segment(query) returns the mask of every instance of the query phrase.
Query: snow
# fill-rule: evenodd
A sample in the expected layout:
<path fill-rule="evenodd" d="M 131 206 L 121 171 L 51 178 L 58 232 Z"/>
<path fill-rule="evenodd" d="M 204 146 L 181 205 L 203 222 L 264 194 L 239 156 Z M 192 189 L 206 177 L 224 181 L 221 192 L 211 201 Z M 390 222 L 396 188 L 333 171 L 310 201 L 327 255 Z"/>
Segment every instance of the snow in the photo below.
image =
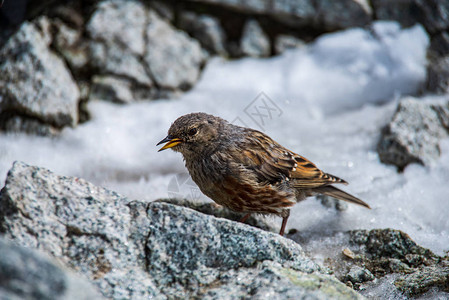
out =
<path fill-rule="evenodd" d="M 150 201 L 168 196 L 169 192 L 192 198 L 204 197 L 199 194 L 192 183 L 183 176 L 186 172 L 181 155 L 171 151 L 157 152 L 156 143 L 164 138 L 171 123 L 178 117 L 186 113 L 201 111 L 220 116 L 239 125 L 245 125 L 263 131 L 288 148 L 310 159 L 325 171 L 345 179 L 351 183 L 345 190 L 358 196 L 371 205 L 371 210 L 352 205 L 342 213 L 325 207 L 313 199 L 301 202 L 294 207 L 288 225 L 301 231 L 325 235 L 338 230 L 382 228 L 389 227 L 405 231 L 419 244 L 441 254 L 449 250 L 449 184 L 449 140 L 443 141 L 441 159 L 433 166 L 410 165 L 403 173 L 397 173 L 394 167 L 381 164 L 376 149 L 381 129 L 391 118 L 401 95 L 413 94 L 419 91 L 425 79 L 426 51 L 430 40 L 420 25 L 402 30 L 397 23 L 377 22 L 371 29 L 352 29 L 323 36 L 308 46 L 270 59 L 256 59 L 248 58 L 232 61 L 215 58 L 208 63 L 199 82 L 192 90 L 175 100 L 146 101 L 127 105 L 118 105 L 105 102 L 93 102 L 89 104 L 92 120 L 73 129 L 66 128 L 58 138 L 35 137 L 18 134 L 0 134 L 0 180 L 4 181 L 8 170 L 15 160 L 48 168 L 59 174 L 82 177 L 96 184 L 110 188 L 133 199 Z M 256 111 L 267 116 L 261 118 Z"/>

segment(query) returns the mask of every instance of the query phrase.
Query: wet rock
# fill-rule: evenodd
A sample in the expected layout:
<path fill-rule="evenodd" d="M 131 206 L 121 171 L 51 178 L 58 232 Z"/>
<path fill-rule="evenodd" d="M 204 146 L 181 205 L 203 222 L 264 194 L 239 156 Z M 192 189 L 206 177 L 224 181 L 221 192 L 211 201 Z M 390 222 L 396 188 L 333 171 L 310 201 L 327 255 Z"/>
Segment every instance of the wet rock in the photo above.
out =
<path fill-rule="evenodd" d="M 44 123 L 46 127 L 52 127 L 48 132 L 56 131 L 65 126 L 74 126 L 78 119 L 78 110 L 79 90 L 66 66 L 62 60 L 50 50 L 49 45 L 51 41 L 50 34 L 44 31 L 39 31 L 38 27 L 32 23 L 25 22 L 16 33 L 12 35 L 0 51 L 1 62 L 0 67 L 0 113 L 5 129 L 19 129 L 25 127 L 31 131 L 35 129 L 38 134 L 40 130 L 37 123 Z M 11 123 L 17 124 L 17 116 L 35 120 L 33 126 L 11 126 Z M 22 120 L 21 125 L 26 121 Z"/>
<path fill-rule="evenodd" d="M 83 278 L 63 268 L 46 255 L 35 250 L 16 245 L 0 236 L 0 298 L 5 299 L 102 299 L 101 295 L 96 291 L 94 287 Z"/>
<path fill-rule="evenodd" d="M 440 156 L 439 141 L 440 139 L 448 136 L 449 124 L 449 99 L 443 97 L 431 99 L 426 101 L 409 97 L 401 100 L 391 122 L 384 128 L 381 139 L 378 144 L 377 151 L 382 162 L 395 165 L 401 170 L 411 163 L 420 163 L 426 165 L 430 164 L 436 160 Z"/>
<path fill-rule="evenodd" d="M 256 20 L 248 20 L 244 26 L 240 44 L 240 49 L 242 54 L 244 55 L 256 57 L 265 57 L 270 55 L 271 49 L 270 42 L 268 37 L 260 26 Z"/>
<path fill-rule="evenodd" d="M 274 43 L 275 43 L 274 47 L 275 51 L 276 54 L 280 54 L 290 49 L 299 48 L 305 46 L 306 43 L 302 40 L 293 36 L 289 35 L 278 35 L 275 39 Z"/>
<path fill-rule="evenodd" d="M 93 185 L 81 179 L 55 175 L 47 170 L 16 162 L 9 173 L 0 197 L 0 229 L 6 237 L 28 247 L 40 249 L 56 257 L 63 263 L 87 276 L 107 298 L 117 299 L 130 298 L 144 299 L 153 298 L 161 299 L 172 298 L 238 298 L 252 295 L 256 298 L 267 298 L 362 299 L 362 297 L 328 274 L 326 270 L 310 260 L 299 245 L 278 235 L 228 220 L 206 215 L 184 207 L 161 202 L 146 203 L 129 200 L 115 193 Z"/>
<path fill-rule="evenodd" d="M 199 43 L 195 40 L 191 38 L 184 32 L 177 30 L 155 13 L 150 11 L 148 24 L 146 28 L 147 45 L 144 57 L 144 61 L 147 65 L 158 86 L 167 89 L 179 89 L 184 90 L 189 88 L 198 80 L 202 66 L 204 65 L 206 57 Z"/>
<path fill-rule="evenodd" d="M 184 30 L 200 42 L 202 46 L 210 52 L 210 53 L 225 56 L 227 55 L 227 51 L 225 50 L 225 46 L 226 36 L 224 31 L 220 24 L 220 22 L 217 18 L 207 15 L 197 15 L 196 13 L 185 11 L 180 13 L 178 27 Z"/>

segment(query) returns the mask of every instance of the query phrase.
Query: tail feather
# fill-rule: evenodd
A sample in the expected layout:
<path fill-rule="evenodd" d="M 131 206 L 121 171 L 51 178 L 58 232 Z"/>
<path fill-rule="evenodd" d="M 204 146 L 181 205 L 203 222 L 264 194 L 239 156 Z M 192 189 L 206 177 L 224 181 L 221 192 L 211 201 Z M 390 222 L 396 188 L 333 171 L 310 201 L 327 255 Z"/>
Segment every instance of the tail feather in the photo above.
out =
<path fill-rule="evenodd" d="M 326 195 L 342 200 L 357 204 L 365 207 L 370 209 L 370 206 L 366 203 L 360 199 L 345 192 L 333 186 L 328 185 L 330 186 L 326 186 L 313 189 L 319 193 Z"/>

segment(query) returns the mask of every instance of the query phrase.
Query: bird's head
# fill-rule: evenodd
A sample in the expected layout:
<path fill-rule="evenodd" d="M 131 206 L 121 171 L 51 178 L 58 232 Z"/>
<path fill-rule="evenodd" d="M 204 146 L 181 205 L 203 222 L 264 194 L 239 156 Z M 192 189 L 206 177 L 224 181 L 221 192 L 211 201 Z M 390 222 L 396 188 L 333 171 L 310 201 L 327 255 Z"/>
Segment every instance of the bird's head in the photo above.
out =
<path fill-rule="evenodd" d="M 208 152 L 214 149 L 217 145 L 219 141 L 219 138 L 227 121 L 215 116 L 204 113 L 192 113 L 179 117 L 171 126 L 166 137 L 156 145 L 165 144 L 159 151 L 160 151 L 170 148 L 177 152 L 181 152 L 185 157 L 191 155 L 199 154 Z"/>

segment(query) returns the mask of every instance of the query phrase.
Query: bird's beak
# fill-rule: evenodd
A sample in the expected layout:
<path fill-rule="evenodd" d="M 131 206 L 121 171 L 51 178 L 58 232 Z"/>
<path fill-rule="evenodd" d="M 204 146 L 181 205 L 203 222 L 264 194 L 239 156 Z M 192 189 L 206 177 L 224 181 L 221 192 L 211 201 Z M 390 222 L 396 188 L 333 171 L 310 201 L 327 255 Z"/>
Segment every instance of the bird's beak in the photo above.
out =
<path fill-rule="evenodd" d="M 159 142 L 156 146 L 157 146 L 163 143 L 166 143 L 162 148 L 157 151 L 159 152 L 166 149 L 171 148 L 181 143 L 182 141 L 181 139 L 177 138 L 172 138 L 169 134 L 168 136 Z"/>

